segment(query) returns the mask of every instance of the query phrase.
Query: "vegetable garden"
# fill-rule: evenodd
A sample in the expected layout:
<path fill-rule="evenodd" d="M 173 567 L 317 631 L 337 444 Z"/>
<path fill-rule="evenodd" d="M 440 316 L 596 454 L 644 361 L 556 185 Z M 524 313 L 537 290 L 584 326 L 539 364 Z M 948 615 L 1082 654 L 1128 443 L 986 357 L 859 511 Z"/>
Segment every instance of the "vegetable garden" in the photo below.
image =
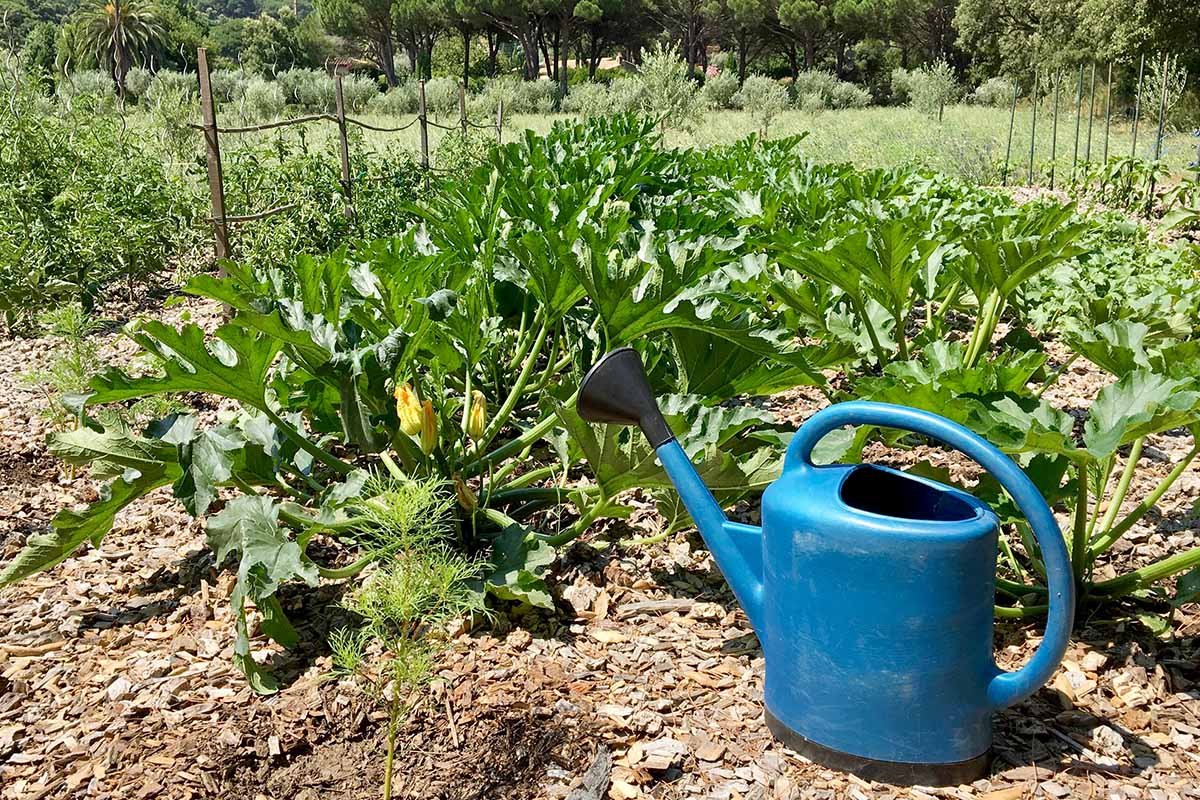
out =
<path fill-rule="evenodd" d="M 1164 517 L 1160 504 L 1195 492 L 1193 463 L 1200 452 L 1200 248 L 1189 238 L 1188 204 L 1165 225 L 1137 224 L 1119 210 L 1080 207 L 1049 194 L 1024 199 L 917 168 L 871 169 L 809 161 L 803 136 L 692 150 L 665 148 L 656 122 L 622 116 L 570 123 L 491 149 L 477 167 L 421 184 L 396 208 L 396 236 L 346 241 L 325 253 L 225 262 L 222 275 L 198 272 L 181 287 L 184 295 L 227 311 L 211 325 L 144 318 L 124 328 L 138 352 L 60 399 L 71 414 L 48 439 L 49 452 L 100 486 L 89 506 L 64 508 L 11 551 L 0 578 L 9 593 L 85 554 L 118 546 L 127 511 L 165 492 L 202 525 L 213 570 L 228 570 L 229 658 L 256 694 L 289 691 L 269 662 L 302 644 L 296 598 L 336 590 L 345 620 L 324 638 L 332 675 L 383 709 L 384 796 L 420 759 L 404 756 L 430 680 L 447 693 L 438 665 L 461 651 L 463 638 L 519 622 L 532 629 L 569 607 L 605 619 L 563 576 L 605 551 L 618 561 L 684 541 L 692 523 L 646 442 L 628 429 L 585 424 L 573 407 L 586 368 L 612 347 L 632 346 L 641 353 L 673 427 L 722 506 L 752 520 L 761 490 L 778 475 L 803 396 L 810 407 L 857 398 L 913 405 L 958 421 L 1003 449 L 1022 465 L 1057 513 L 1069 548 L 1083 619 L 1119 620 L 1151 635 L 1195 636 L 1195 603 L 1200 597 L 1200 545 L 1185 514 Z M 1045 570 L 1026 524 L 1000 488 L 912 435 L 862 427 L 829 435 L 818 453 L 822 461 L 856 461 L 885 449 L 914 473 L 962 484 L 1003 517 L 995 611 L 1007 636 L 1046 612 Z M 617 767 L 632 771 L 608 797 L 671 796 L 640 749 Z M 1172 532 L 1164 553 L 1137 553 L 1152 522 Z M 1086 363 L 1101 386 L 1088 394 L 1066 386 Z M 535 796 L 535 785 L 499 789 L 492 796 Z M 1194 664 L 1179 666 L 1176 686 L 1199 680 Z M 146 402 L 172 401 L 147 418 Z"/>

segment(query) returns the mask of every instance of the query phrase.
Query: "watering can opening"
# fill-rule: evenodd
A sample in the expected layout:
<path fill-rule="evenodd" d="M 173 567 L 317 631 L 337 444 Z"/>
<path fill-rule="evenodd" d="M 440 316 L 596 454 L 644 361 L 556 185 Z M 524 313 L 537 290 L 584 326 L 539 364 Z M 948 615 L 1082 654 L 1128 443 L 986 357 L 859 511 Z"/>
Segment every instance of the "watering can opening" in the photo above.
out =
<path fill-rule="evenodd" d="M 983 511 L 963 500 L 955 490 L 911 477 L 894 470 L 866 464 L 853 467 L 839 488 L 841 501 L 850 508 L 859 511 L 894 518 L 935 522 L 963 522 L 977 519 Z"/>

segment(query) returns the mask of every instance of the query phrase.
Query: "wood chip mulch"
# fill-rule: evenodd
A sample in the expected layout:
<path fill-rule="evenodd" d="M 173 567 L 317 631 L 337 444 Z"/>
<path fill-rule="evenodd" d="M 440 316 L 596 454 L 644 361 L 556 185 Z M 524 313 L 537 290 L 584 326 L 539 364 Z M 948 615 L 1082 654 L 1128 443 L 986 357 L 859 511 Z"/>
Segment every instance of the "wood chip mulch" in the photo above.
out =
<path fill-rule="evenodd" d="M 582 800 L 654 798 L 789 800 L 793 798 L 1149 798 L 1156 800 L 1200 798 L 1200 613 L 1194 604 L 1176 612 L 1169 637 L 1157 638 L 1119 607 L 1083 620 L 1052 685 L 996 718 L 995 762 L 989 778 L 960 788 L 898 787 L 874 784 L 809 764 L 772 741 L 761 718 L 762 654 L 757 641 L 699 539 L 684 532 L 648 548 L 624 550 L 576 544 L 557 566 L 558 613 L 500 617 L 493 625 L 459 635 L 399 740 L 396 797 L 457 800 Z M 286 654 L 254 640 L 286 685 L 276 696 L 255 697 L 231 665 L 233 625 L 227 602 L 233 576 L 217 569 L 203 549 L 203 530 L 162 490 L 126 510 L 105 543 L 0 594 L 0 800 L 56 798 L 245 798 L 255 800 L 380 797 L 386 718 L 381 706 L 353 685 L 332 680 L 324 634 L 338 624 L 337 587 L 288 595 L 284 601 L 302 636 L 301 646 Z M 86 478 L 68 479 L 44 453 L 37 395 L 16 380 L 54 345 L 49 340 L 0 341 L 0 558 L 7 559 L 64 504 L 86 500 L 96 489 Z M 1200 480 L 1193 468 L 1114 557 L 1120 570 L 1196 543 L 1197 523 L 1190 510 L 1200 492 Z M 1020 665 L 1039 642 L 1040 624 L 997 623 L 997 658 L 1006 668 Z M 1162 436 L 1145 449 L 1153 459 L 1129 497 L 1132 504 L 1167 470 L 1184 437 Z M 1098 389 L 1105 379 L 1086 364 L 1074 366 L 1050 398 L 1061 406 Z M 797 422 L 819 401 L 801 391 L 773 402 Z M 128 354 L 127 345 L 108 342 L 106 354 Z M 970 470 L 947 456 L 956 477 Z"/>

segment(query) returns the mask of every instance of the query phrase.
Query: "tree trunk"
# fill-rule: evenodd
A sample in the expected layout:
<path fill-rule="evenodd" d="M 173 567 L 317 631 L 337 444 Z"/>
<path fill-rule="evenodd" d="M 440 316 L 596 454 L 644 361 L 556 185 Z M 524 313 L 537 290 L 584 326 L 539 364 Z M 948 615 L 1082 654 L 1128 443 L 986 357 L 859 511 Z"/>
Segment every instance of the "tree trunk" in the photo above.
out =
<path fill-rule="evenodd" d="M 389 87 L 396 87 L 398 83 L 395 66 L 394 51 L 394 47 L 392 40 L 391 32 L 388 31 L 379 44 L 380 67 L 384 75 Z"/>
<path fill-rule="evenodd" d="M 737 36 L 738 58 L 738 77 L 739 85 L 743 84 L 746 78 L 747 68 L 748 32 L 744 26 L 738 29 Z"/>
<path fill-rule="evenodd" d="M 814 67 L 815 61 L 815 38 L 811 35 L 805 37 L 804 46 L 804 53 L 805 69 L 810 70 Z"/>
<path fill-rule="evenodd" d="M 562 62 L 559 77 L 559 95 L 560 101 L 565 98 L 568 92 L 569 77 L 568 72 L 570 33 L 570 17 L 564 13 L 560 18 L 558 39 L 560 39 Z"/>
<path fill-rule="evenodd" d="M 543 62 L 546 64 L 547 72 L 547 77 L 553 77 L 553 73 L 557 65 L 557 59 L 552 60 L 545 39 L 543 28 L 540 20 L 538 26 L 538 42 L 540 49 Z M 538 78 L 537 73 L 534 78 Z"/>
<path fill-rule="evenodd" d="M 788 59 L 790 72 L 793 82 L 798 78 L 798 58 L 796 48 L 794 44 L 789 42 L 786 55 Z"/>
<path fill-rule="evenodd" d="M 498 32 L 489 27 L 486 32 L 488 52 L 488 75 L 495 78 L 498 68 L 498 54 L 500 37 Z"/>

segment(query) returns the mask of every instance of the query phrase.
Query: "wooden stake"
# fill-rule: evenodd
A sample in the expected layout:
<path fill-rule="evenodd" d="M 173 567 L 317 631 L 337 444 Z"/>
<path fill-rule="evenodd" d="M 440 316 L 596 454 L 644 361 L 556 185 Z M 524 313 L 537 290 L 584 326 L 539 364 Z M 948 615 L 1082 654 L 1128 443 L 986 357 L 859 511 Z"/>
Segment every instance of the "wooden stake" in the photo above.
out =
<path fill-rule="evenodd" d="M 423 79 L 418 82 L 418 98 L 419 110 L 418 114 L 420 139 L 421 161 L 422 166 L 427 169 L 429 165 L 428 130 L 427 121 L 427 114 L 425 90 L 425 83 Z"/>
<path fill-rule="evenodd" d="M 214 254 L 217 260 L 229 258 L 231 251 L 225 209 L 225 199 L 223 187 L 223 177 L 216 112 L 212 92 L 206 47 L 197 50 L 197 70 L 199 81 L 203 127 L 207 160 L 207 166 L 211 203 L 211 214 L 215 231 Z M 222 267 L 219 274 L 225 275 Z"/>
<path fill-rule="evenodd" d="M 501 97 L 498 101 L 496 116 L 496 127 L 497 143 L 502 144 L 503 117 L 504 111 L 503 100 Z"/>
<path fill-rule="evenodd" d="M 341 179 L 344 195 L 344 209 L 347 217 L 353 217 L 352 185 L 348 149 L 348 135 L 346 119 L 343 86 L 343 77 L 340 71 L 335 71 L 334 79 L 335 83 L 335 111 L 339 134 L 339 139 L 341 170 Z"/>

